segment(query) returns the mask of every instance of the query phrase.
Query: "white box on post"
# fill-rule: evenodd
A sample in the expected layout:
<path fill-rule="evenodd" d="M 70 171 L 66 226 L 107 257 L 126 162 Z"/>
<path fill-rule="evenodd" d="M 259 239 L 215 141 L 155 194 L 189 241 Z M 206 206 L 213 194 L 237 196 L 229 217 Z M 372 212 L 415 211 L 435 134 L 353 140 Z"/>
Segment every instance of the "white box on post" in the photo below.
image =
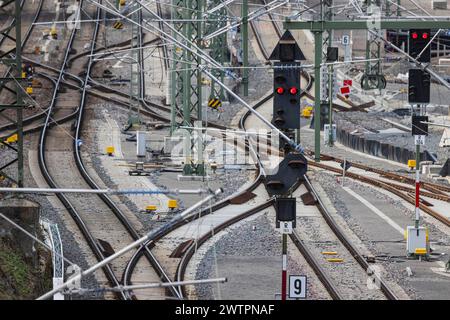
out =
<path fill-rule="evenodd" d="M 137 157 L 145 157 L 146 155 L 146 132 L 138 131 L 136 132 L 137 150 Z"/>
<path fill-rule="evenodd" d="M 414 255 L 422 255 L 426 256 L 429 252 L 429 246 L 428 242 L 427 229 L 424 227 L 415 228 L 414 226 L 408 226 L 406 231 L 407 251 L 407 256 Z"/>

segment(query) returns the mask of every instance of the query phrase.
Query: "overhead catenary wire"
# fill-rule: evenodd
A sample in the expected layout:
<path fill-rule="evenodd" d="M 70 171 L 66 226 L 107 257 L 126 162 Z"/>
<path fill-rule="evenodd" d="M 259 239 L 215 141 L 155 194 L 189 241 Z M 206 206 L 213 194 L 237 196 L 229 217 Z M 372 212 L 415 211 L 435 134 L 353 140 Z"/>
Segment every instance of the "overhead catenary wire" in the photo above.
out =
<path fill-rule="evenodd" d="M 226 277 L 220 277 L 222 278 L 201 279 L 197 280 L 181 281 L 174 281 L 170 283 L 163 282 L 153 283 L 145 283 L 133 285 L 123 285 L 116 287 L 110 287 L 88 288 L 90 289 L 81 288 L 77 290 L 72 290 L 71 293 L 77 293 L 82 294 L 92 292 L 101 292 L 99 293 L 108 292 L 133 291 L 135 290 L 157 288 L 162 288 L 172 286 L 194 285 L 197 284 L 222 283 L 228 282 Z"/>
<path fill-rule="evenodd" d="M 67 281 L 39 297 L 37 300 L 43 300 L 48 299 L 56 293 L 65 289 L 73 283 L 76 283 L 85 277 L 91 274 L 127 252 L 136 248 L 151 240 L 165 229 L 178 222 L 189 218 L 191 214 L 199 208 L 205 203 L 209 201 L 223 192 L 223 189 L 218 189 L 211 194 L 176 216 L 166 224 L 149 232 L 145 235 L 101 261 L 87 269 L 81 272 Z"/>
<path fill-rule="evenodd" d="M 90 194 L 139 194 L 143 195 L 150 194 L 209 194 L 212 192 L 210 190 L 202 189 L 178 189 L 160 190 L 138 189 L 87 189 L 65 188 L 27 188 L 29 187 L 18 188 L 0 187 L 0 193 L 31 193 L 35 194 L 42 193 L 67 193 Z"/>

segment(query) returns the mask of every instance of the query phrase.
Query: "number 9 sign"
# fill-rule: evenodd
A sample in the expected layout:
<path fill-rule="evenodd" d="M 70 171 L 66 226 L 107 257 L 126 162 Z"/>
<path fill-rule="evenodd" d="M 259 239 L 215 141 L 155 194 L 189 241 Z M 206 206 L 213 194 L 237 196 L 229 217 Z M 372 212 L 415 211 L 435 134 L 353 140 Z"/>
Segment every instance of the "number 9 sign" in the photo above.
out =
<path fill-rule="evenodd" d="M 305 299 L 306 297 L 306 290 L 307 278 L 306 276 L 294 275 L 290 275 L 289 278 L 289 298 L 292 299 Z"/>

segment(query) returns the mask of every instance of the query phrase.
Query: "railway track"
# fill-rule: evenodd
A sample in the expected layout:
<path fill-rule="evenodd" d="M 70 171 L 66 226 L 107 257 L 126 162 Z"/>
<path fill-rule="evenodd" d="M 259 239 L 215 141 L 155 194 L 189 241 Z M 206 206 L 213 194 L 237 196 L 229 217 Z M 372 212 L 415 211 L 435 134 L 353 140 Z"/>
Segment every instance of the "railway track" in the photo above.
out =
<path fill-rule="evenodd" d="M 53 188 L 70 185 L 75 182 L 79 185 L 86 188 L 99 188 L 84 166 L 79 143 L 82 133 L 82 125 L 84 118 L 84 109 L 86 101 L 86 88 L 87 80 L 90 75 L 92 58 L 87 60 L 87 70 L 81 92 L 65 92 L 73 96 L 68 101 L 78 101 L 79 105 L 74 106 L 76 110 L 76 122 L 57 126 L 51 129 L 49 126 L 51 121 L 50 114 L 54 112 L 59 108 L 64 107 L 60 101 L 67 101 L 67 97 L 61 100 L 61 93 L 55 90 L 51 105 L 40 137 L 39 150 L 39 164 L 42 172 L 48 184 Z M 106 196 L 81 196 L 60 194 L 58 197 L 67 209 L 79 228 L 97 260 L 102 260 L 113 252 L 123 247 L 139 237 L 127 215 Z M 118 286 L 122 284 L 120 278 L 125 268 L 128 257 L 124 256 L 103 268 L 108 283 L 102 283 L 103 285 Z M 149 279 L 164 279 L 165 274 L 158 262 L 151 254 L 145 253 L 146 259 L 150 262 L 148 268 L 140 270 Z M 66 50 L 63 66 L 60 71 L 56 88 L 60 84 L 72 46 L 77 42 L 83 41 L 75 38 L 76 28 L 70 36 L 69 44 Z M 135 297 L 132 293 L 121 291 L 116 295 L 122 299 L 129 299 Z M 99 25 L 96 23 L 91 39 L 97 39 Z M 76 73 L 77 70 L 73 63 L 69 68 L 72 73 Z M 96 12 L 97 19 L 101 16 L 98 8 Z M 95 49 L 95 40 L 91 45 L 91 50 Z M 71 132 L 72 127 L 75 131 L 73 138 Z M 96 208 L 93 216 L 92 208 Z M 76 45 L 82 46 L 81 42 Z"/>
<path fill-rule="evenodd" d="M 55 165 L 60 172 L 61 168 L 51 160 L 57 158 L 59 163 L 72 164 L 72 173 L 67 169 L 67 174 L 71 173 L 76 174 L 74 161 L 71 154 L 72 136 L 66 134 L 72 132 L 69 126 L 62 127 L 61 125 L 56 128 L 62 129 L 63 136 L 50 142 L 65 146 L 67 150 L 64 155 L 62 149 L 58 156 L 49 156 L 49 141 L 50 131 L 48 126 L 51 121 L 50 114 L 54 113 L 54 108 L 57 108 L 58 86 L 64 73 L 64 69 L 67 67 L 66 63 L 71 51 L 71 49 L 75 42 L 75 37 L 77 33 L 77 29 L 73 29 L 70 35 L 63 62 L 53 94 L 52 101 L 45 122 L 45 124 L 41 132 L 39 142 L 39 165 L 42 173 L 46 181 L 50 187 L 55 188 L 63 186 L 64 182 L 63 180 L 68 178 L 61 174 L 57 178 L 57 173 L 51 170 Z M 84 206 L 80 203 L 81 197 L 76 197 L 63 194 L 58 194 L 57 196 L 74 220 L 94 254 L 97 260 L 101 260 L 105 258 L 105 254 L 98 241 L 98 235 L 93 235 L 92 225 L 92 221 L 86 222 L 87 215 L 83 216 L 79 208 Z M 111 265 L 106 265 L 103 270 L 110 286 L 120 286 L 120 281 Z M 122 299 L 130 299 L 129 294 L 124 291 L 120 291 L 116 296 Z M 80 181 L 80 178 L 71 176 L 69 180 L 76 181 Z M 104 225 L 109 225 L 108 221 L 102 221 Z M 105 215 L 100 210 L 98 215 Z M 79 6 L 83 6 L 82 1 Z M 96 27 L 95 34 L 98 32 Z M 69 100 L 73 101 L 73 97 Z"/>
<path fill-rule="evenodd" d="M 178 266 L 175 279 L 179 281 L 183 280 L 185 271 L 190 260 L 197 249 L 210 238 L 218 232 L 232 225 L 273 205 L 273 199 L 265 200 L 261 196 L 258 203 L 252 203 L 252 208 L 237 215 L 230 219 L 224 221 L 199 237 L 195 239 L 188 239 L 178 245 L 185 248 L 182 249 L 182 257 Z M 333 283 L 322 269 L 317 261 L 313 256 L 310 251 L 296 235 L 292 235 L 292 240 L 306 259 L 333 299 L 341 299 L 342 295 L 338 291 Z M 245 190 L 211 207 L 205 209 L 198 215 L 198 219 L 204 218 L 213 212 L 216 219 L 221 209 L 223 211 L 231 209 L 229 207 L 235 199 L 247 194 L 261 187 L 262 176 L 258 174 L 258 178 Z M 148 246 L 153 246 L 171 233 L 181 229 L 196 219 L 193 218 L 164 229 L 156 238 L 150 240 L 145 244 Z M 245 121 L 248 117 L 250 113 L 246 113 L 240 122 L 241 127 L 245 129 Z M 271 98 L 271 95 L 265 97 L 255 106 L 256 108 L 260 106 Z M 392 295 L 389 295 L 390 292 L 386 286 L 384 292 L 388 298 L 396 298 Z M 185 288 L 180 288 L 184 298 L 186 295 Z M 184 237 L 174 236 L 170 239 L 182 239 Z M 309 78 L 307 88 L 311 86 L 311 78 Z M 131 265 L 130 270 L 133 270 Z"/>
<path fill-rule="evenodd" d="M 370 267 L 365 259 L 350 242 L 332 219 L 321 201 L 318 201 L 319 210 L 323 212 L 323 216 L 334 233 L 349 252 L 354 257 L 356 262 L 360 265 L 363 270 L 366 270 Z M 193 254 L 198 247 L 219 231 L 240 220 L 239 218 L 235 218 L 218 226 L 217 226 L 208 234 L 204 235 L 195 241 L 195 246 L 192 244 L 185 249 L 185 254 L 179 266 L 177 274 L 177 280 L 183 279 L 185 270 L 188 263 Z M 387 299 L 396 299 L 395 295 L 389 287 L 381 279 L 381 290 Z M 242 219 L 243 219 L 263 208 L 267 208 L 270 204 L 264 203 L 259 206 L 257 206 L 255 210 L 251 210 L 242 214 Z M 305 184 L 310 192 L 315 194 L 315 199 L 318 199 L 317 193 L 313 192 L 312 186 L 307 178 L 307 182 Z M 436 185 L 437 186 L 429 185 L 427 186 L 432 192 L 443 188 L 442 186 Z M 296 245 L 301 246 L 301 241 L 293 234 L 292 239 Z M 268 100 L 271 96 L 267 96 L 255 106 L 257 107 Z M 207 215 L 210 209 L 206 209 L 201 215 L 202 216 Z M 387 176 L 391 176 L 390 173 L 384 172 L 383 174 Z M 439 198 L 442 199 L 448 199 L 445 195 Z M 243 118 L 244 119 L 249 116 L 248 112 Z M 337 293 L 332 297 L 337 298 Z M 367 167 L 369 171 L 372 168 Z M 152 245 L 151 241 L 148 245 Z M 399 177 L 394 177 L 395 179 Z"/>
<path fill-rule="evenodd" d="M 150 252 L 151 251 L 147 248 L 159 239 L 154 239 L 141 248 L 140 250 L 136 251 L 127 263 L 123 276 L 123 282 L 126 283 L 130 280 L 137 263 L 142 255 Z M 272 206 L 272 200 L 268 200 L 254 208 L 245 212 L 240 216 L 225 222 L 212 230 L 211 235 L 215 234 L 221 230 L 258 212 Z M 333 299 L 340 299 L 342 297 L 337 290 L 333 289 L 333 283 L 324 272 L 319 270 L 320 267 L 316 260 L 317 267 L 313 267 L 313 268 L 318 276 L 324 284 Z M 312 266 L 314 265 L 314 258 L 310 252 L 308 255 L 308 249 L 295 234 L 291 238 L 302 253 Z M 189 255 L 192 250 L 194 250 L 194 246 L 189 246 L 184 255 L 178 268 L 177 279 L 183 279 L 183 274 L 190 258 Z M 86 79 L 81 85 L 83 92 L 81 105 L 84 105 L 87 93 L 93 93 L 86 89 L 86 85 L 89 81 L 89 76 L 91 64 L 88 64 L 88 70 Z M 77 113 L 78 117 L 76 130 L 75 141 L 77 141 L 81 136 L 81 128 L 83 116 L 82 106 L 81 110 Z M 77 144 L 74 148 L 75 157 L 79 159 L 79 162 L 77 159 L 77 166 L 82 165 L 81 155 Z M 208 240 L 208 236 L 206 235 L 197 240 L 195 248 L 198 248 L 203 243 Z M 142 89 L 139 96 L 140 102 L 144 105 L 146 105 L 145 94 Z M 261 180 L 259 175 L 258 177 L 250 188 L 255 188 L 261 185 Z M 270 99 L 270 96 L 265 98 L 254 107 L 257 107 L 268 100 L 265 99 Z M 385 293 L 388 298 L 395 298 L 395 295 L 389 295 L 389 291 L 387 288 Z M 54 87 L 58 88 L 58 86 L 64 82 L 61 77 Z M 91 188 L 97 187 L 92 179 L 90 179 L 93 184 L 87 182 Z M 228 199 L 228 200 L 218 205 L 228 205 L 232 200 Z M 312 85 L 312 77 L 309 77 L 309 80 L 307 88 Z M 50 126 L 51 122 L 46 121 L 45 128 Z M 80 172 L 85 171 L 87 175 L 86 168 L 79 168 Z M 62 74 L 69 73 L 69 70 L 62 70 Z M 240 123 L 244 123 L 246 118 L 250 115 L 246 113 L 244 120 Z M 167 121 L 168 119 L 162 116 L 161 120 Z M 120 94 L 114 91 L 114 95 L 120 95 Z M 223 209 L 218 207 L 217 206 L 214 210 Z M 143 81 L 143 76 L 141 73 L 141 81 Z M 141 85 L 141 89 L 145 87 L 145 85 Z M 306 258 L 309 254 L 312 258 Z M 105 88 L 104 90 L 110 90 L 110 88 Z M 76 58 L 81 59 L 82 55 Z M 208 214 L 205 211 L 203 216 Z M 67 87 L 71 85 L 66 83 Z M 153 112 L 149 111 L 149 115 Z M 209 208 L 205 210 L 211 210 L 211 208 Z M 328 281 L 328 285 L 324 283 Z M 361 259 L 365 262 L 364 258 Z M 45 132 L 48 129 L 44 129 Z M 74 59 L 71 60 L 73 63 Z M 221 128 L 226 128 L 222 126 Z"/>
<path fill-rule="evenodd" d="M 380 179 L 373 179 L 373 177 L 367 177 L 350 173 L 348 176 L 381 188 L 398 196 L 409 203 L 414 205 L 414 199 L 412 195 L 416 190 L 411 187 L 415 186 L 415 179 L 410 178 L 387 171 L 374 168 L 358 163 L 351 163 L 355 167 L 369 172 L 373 172 L 379 174 L 381 178 L 389 179 L 393 181 L 413 186 L 409 187 L 395 183 L 390 183 Z M 421 195 L 434 199 L 449 202 L 449 197 L 450 187 L 440 184 L 425 182 L 421 182 L 421 187 L 428 191 L 422 191 Z M 426 201 L 422 201 L 420 205 L 423 210 L 430 215 L 449 227 L 450 220 L 446 217 L 431 208 Z M 310 161 L 308 162 L 314 166 L 321 166 L 321 168 L 338 173 L 341 173 L 338 169 Z M 321 159 L 335 161 L 342 164 L 344 160 L 329 155 L 321 154 Z M 278 36 L 281 37 L 281 30 L 276 22 L 269 12 L 268 14 L 270 19 Z M 256 27 L 252 23 L 252 28 L 259 44 L 262 44 L 261 36 L 258 36 Z M 302 94 L 314 101 L 314 96 L 310 95 L 309 90 L 303 90 Z M 264 46 L 261 46 L 261 50 L 264 56 L 268 58 L 268 53 Z M 313 77 L 310 75 L 311 79 L 308 87 L 312 86 Z M 313 151 L 307 150 L 308 153 L 314 155 Z M 262 4 L 266 4 L 266 0 L 261 0 Z M 336 104 L 334 108 L 341 109 Z M 352 103 L 348 103 L 353 107 L 356 106 Z M 256 105 L 257 109 L 261 104 Z M 266 97 L 265 102 L 270 97 Z"/>
<path fill-rule="evenodd" d="M 412 188 L 406 188 L 396 183 L 391 183 L 371 177 L 368 177 L 361 174 L 357 174 L 350 172 L 346 172 L 346 177 L 354 179 L 385 190 L 399 197 L 410 204 L 415 206 L 415 196 Z M 447 226 L 450 226 L 450 220 L 442 214 L 431 208 L 433 204 L 429 204 L 423 197 L 428 197 L 439 200 L 449 202 L 448 196 L 439 196 L 439 195 L 427 192 L 421 192 L 421 200 L 419 205 L 421 210 L 433 217 Z M 311 166 L 339 174 L 343 173 L 341 169 L 321 163 L 317 163 L 313 161 L 308 162 Z M 391 173 L 381 171 L 383 175 L 389 174 Z"/>
<path fill-rule="evenodd" d="M 307 176 L 306 175 L 304 184 L 308 192 L 312 194 L 315 200 L 315 204 L 330 228 L 343 245 L 355 259 L 364 271 L 369 267 L 365 259 L 345 236 L 343 232 L 332 218 L 327 209 L 314 189 Z M 299 250 L 307 260 L 323 283 L 332 297 L 336 299 L 342 298 L 338 291 L 332 289 L 332 282 L 326 280 L 327 278 L 320 275 L 324 273 L 316 270 L 317 263 L 312 254 L 308 254 L 308 250 L 295 232 L 290 237 Z M 387 299 L 396 299 L 395 295 L 380 278 L 381 290 Z M 313 78 L 309 76 L 307 87 L 302 93 L 307 96 L 309 90 L 312 86 Z M 242 118 L 240 124 L 241 128 L 245 130 L 245 120 L 250 116 L 250 112 L 247 112 Z M 262 106 L 271 97 L 265 97 L 256 105 L 253 107 L 256 109 Z M 275 21 L 271 19 L 278 36 L 281 37 L 281 31 Z M 262 43 L 261 38 L 257 36 L 258 42 L 260 45 Z M 265 50 L 261 47 L 263 54 Z M 256 28 L 253 28 L 255 33 Z M 267 51 L 265 55 L 267 57 Z M 315 98 L 312 95 L 311 98 Z M 261 2 L 265 3 L 264 0 Z"/>

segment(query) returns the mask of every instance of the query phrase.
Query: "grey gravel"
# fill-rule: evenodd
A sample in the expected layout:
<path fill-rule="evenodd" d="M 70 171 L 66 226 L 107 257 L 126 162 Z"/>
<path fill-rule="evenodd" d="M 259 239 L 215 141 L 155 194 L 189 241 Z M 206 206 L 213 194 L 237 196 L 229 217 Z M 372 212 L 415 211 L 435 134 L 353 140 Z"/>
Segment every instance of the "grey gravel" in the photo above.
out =
<path fill-rule="evenodd" d="M 335 175 L 321 171 L 314 174 L 314 180 L 322 186 L 336 209 L 338 214 L 342 216 L 348 226 L 359 238 L 370 252 L 375 256 L 381 256 L 388 255 L 386 261 L 380 259 L 380 262 L 388 272 L 384 277 L 389 280 L 398 283 L 412 299 L 421 299 L 423 297 L 416 293 L 415 289 L 413 288 L 405 275 L 405 271 L 404 267 L 397 263 L 398 257 L 393 257 L 389 258 L 389 253 L 385 252 L 381 249 L 380 244 L 369 239 L 365 230 L 351 215 L 346 205 L 336 191 L 335 184 Z M 389 196 L 377 191 L 371 187 L 349 179 L 346 179 L 346 186 L 349 187 L 359 194 L 369 193 L 377 198 L 394 207 L 396 211 L 402 213 L 413 221 L 414 217 L 414 212 L 406 208 L 401 201 L 394 200 Z M 433 242 L 434 247 L 442 248 L 450 245 L 450 236 L 443 232 L 433 224 L 422 221 L 421 224 L 428 228 L 430 236 Z M 400 261 L 404 261 L 404 257 L 399 257 Z"/>
<path fill-rule="evenodd" d="M 219 240 L 214 243 L 203 256 L 196 271 L 195 279 L 202 279 L 223 276 L 227 274 L 216 274 L 216 259 L 234 256 L 252 256 L 256 258 L 260 258 L 265 257 L 269 258 L 278 257 L 280 260 L 280 265 L 274 266 L 277 271 L 281 266 L 281 235 L 273 229 L 272 221 L 267 217 L 267 213 L 256 218 L 245 222 L 237 226 L 230 227 L 225 235 L 221 236 Z M 195 285 L 197 298 L 203 300 L 217 299 L 216 285 L 210 284 Z M 288 274 L 306 274 L 306 268 L 288 256 Z M 318 293 L 311 280 L 308 283 L 308 299 L 327 299 L 322 294 Z M 234 283 L 232 293 L 229 293 L 231 297 L 220 295 L 224 299 L 235 299 L 239 297 L 240 291 L 239 284 Z M 268 290 L 273 294 L 278 289 L 274 288 L 261 289 L 257 284 L 244 284 L 253 287 L 257 296 L 260 290 Z M 279 285 L 279 281 L 276 280 L 275 286 Z M 256 267 L 255 271 L 256 275 L 258 271 Z"/>

